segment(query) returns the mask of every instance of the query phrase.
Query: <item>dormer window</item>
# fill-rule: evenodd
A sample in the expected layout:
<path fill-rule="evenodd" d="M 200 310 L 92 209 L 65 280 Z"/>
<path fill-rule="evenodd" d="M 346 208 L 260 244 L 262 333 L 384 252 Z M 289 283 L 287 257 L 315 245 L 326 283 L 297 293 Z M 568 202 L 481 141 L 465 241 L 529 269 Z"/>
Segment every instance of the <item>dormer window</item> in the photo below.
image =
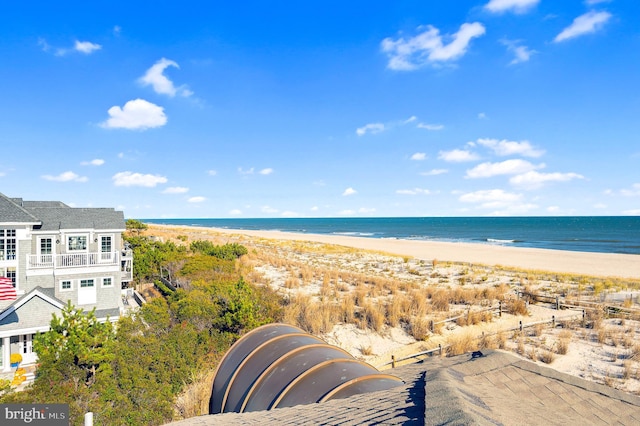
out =
<path fill-rule="evenodd" d="M 87 236 L 69 236 L 68 239 L 67 249 L 69 252 L 76 251 L 87 251 Z"/>

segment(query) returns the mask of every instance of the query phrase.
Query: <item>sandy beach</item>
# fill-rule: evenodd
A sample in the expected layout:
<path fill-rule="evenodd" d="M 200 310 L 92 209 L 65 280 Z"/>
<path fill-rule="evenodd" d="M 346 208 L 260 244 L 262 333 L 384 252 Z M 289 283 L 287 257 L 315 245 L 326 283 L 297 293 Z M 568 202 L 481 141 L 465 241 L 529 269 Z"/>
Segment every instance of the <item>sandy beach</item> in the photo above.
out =
<path fill-rule="evenodd" d="M 635 255 L 563 251 L 528 248 L 518 248 L 481 244 L 370 238 L 335 235 L 303 234 L 274 231 L 261 231 L 215 228 L 199 228 L 211 232 L 241 235 L 267 239 L 297 241 L 309 241 L 383 252 L 426 260 L 465 262 L 476 264 L 497 265 L 534 270 L 597 276 L 628 278 L 640 278 L 640 256 Z M 162 225 L 152 225 L 161 227 L 185 228 L 180 226 Z M 187 228 L 198 229 L 196 226 Z"/>
<path fill-rule="evenodd" d="M 479 344 L 480 336 L 487 336 L 486 347 L 496 347 L 569 374 L 598 382 L 631 393 L 640 393 L 640 321 L 634 319 L 606 318 L 592 310 L 590 327 L 581 323 L 583 311 L 569 309 L 557 310 L 548 304 L 530 304 L 524 313 L 509 312 L 477 322 L 449 321 L 436 331 L 425 331 L 424 324 L 483 309 L 495 299 L 514 300 L 517 291 L 527 287 L 532 291 L 602 302 L 607 298 L 636 312 L 638 293 L 635 284 L 629 286 L 624 280 L 635 282 L 640 278 L 640 256 L 507 247 L 481 244 L 369 238 L 345 236 L 150 224 L 146 234 L 182 244 L 200 239 L 243 244 L 255 248 L 244 260 L 249 280 L 258 285 L 266 285 L 291 302 L 285 308 L 283 322 L 295 324 L 376 367 L 389 368 L 392 354 L 397 359 L 435 348 Z M 442 310 L 435 303 L 436 292 L 449 295 L 449 302 Z M 376 311 L 384 324 L 377 327 L 365 312 Z M 495 296 L 464 299 L 463 294 L 479 294 L 486 291 Z M 519 324 L 530 324 L 524 332 L 513 331 Z M 551 320 L 563 325 L 551 327 Z M 594 297 L 597 284 L 600 296 Z"/>

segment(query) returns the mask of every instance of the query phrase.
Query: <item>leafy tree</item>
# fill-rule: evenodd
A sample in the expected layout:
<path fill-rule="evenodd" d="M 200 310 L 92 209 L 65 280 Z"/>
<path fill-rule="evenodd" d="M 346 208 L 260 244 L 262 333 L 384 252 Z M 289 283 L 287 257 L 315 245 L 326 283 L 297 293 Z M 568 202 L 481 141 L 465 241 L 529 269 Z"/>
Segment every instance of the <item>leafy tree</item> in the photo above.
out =
<path fill-rule="evenodd" d="M 36 334 L 33 345 L 38 354 L 39 364 L 34 382 L 30 388 L 25 391 L 7 394 L 1 402 L 33 402 L 46 401 L 50 403 L 69 403 L 72 424 L 82 424 L 83 414 L 95 408 L 96 395 L 103 384 L 112 381 L 112 371 L 111 364 L 114 358 L 113 346 L 115 334 L 111 322 L 100 323 L 93 312 L 85 312 L 75 308 L 69 303 L 61 312 L 60 316 L 54 315 L 48 332 Z"/>
<path fill-rule="evenodd" d="M 148 229 L 148 225 L 138 220 L 134 219 L 127 219 L 125 223 L 126 229 L 127 231 L 140 235 L 141 232 Z"/>

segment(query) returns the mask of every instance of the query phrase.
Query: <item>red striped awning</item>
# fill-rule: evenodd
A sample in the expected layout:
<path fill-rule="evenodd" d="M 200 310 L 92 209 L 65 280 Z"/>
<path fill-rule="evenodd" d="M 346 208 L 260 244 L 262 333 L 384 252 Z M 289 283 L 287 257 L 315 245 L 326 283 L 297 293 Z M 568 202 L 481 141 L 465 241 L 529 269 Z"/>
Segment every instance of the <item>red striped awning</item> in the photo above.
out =
<path fill-rule="evenodd" d="M 4 277 L 0 277 L 0 300 L 17 300 L 17 295 L 16 290 L 11 279 Z"/>

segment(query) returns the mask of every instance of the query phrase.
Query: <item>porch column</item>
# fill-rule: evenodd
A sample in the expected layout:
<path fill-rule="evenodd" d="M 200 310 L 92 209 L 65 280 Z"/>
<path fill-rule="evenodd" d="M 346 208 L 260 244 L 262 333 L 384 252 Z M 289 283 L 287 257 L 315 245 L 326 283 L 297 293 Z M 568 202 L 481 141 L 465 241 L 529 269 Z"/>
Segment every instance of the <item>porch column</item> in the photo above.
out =
<path fill-rule="evenodd" d="M 9 372 L 11 371 L 10 360 L 10 353 L 11 349 L 10 344 L 10 337 L 4 337 L 3 339 L 2 352 L 1 357 L 2 355 L 2 371 L 5 372 Z"/>

